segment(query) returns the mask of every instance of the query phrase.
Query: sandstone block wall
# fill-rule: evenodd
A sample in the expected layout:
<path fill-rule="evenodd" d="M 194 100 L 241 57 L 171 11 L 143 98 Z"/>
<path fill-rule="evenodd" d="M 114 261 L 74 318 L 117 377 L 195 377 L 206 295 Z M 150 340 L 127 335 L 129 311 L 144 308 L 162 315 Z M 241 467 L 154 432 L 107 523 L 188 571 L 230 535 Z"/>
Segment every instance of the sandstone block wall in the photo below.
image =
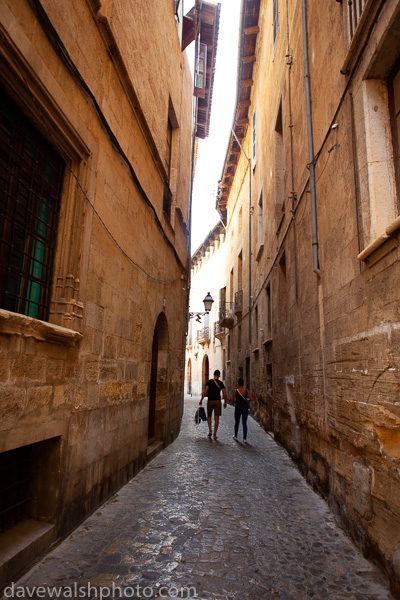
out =
<path fill-rule="evenodd" d="M 251 173 L 251 250 L 248 224 L 250 170 L 243 155 L 235 173 L 227 211 L 227 276 L 233 270 L 233 293 L 238 289 L 238 254 L 243 252 L 243 294 L 245 309 L 226 337 L 231 350 L 227 381 L 231 388 L 241 370 L 256 398 L 255 416 L 289 451 L 308 481 L 325 496 L 365 553 L 380 561 L 392 578 L 394 589 L 398 589 L 399 519 L 399 330 L 399 207 L 394 187 L 394 170 L 387 83 L 400 49 L 387 45 L 399 16 L 399 2 L 368 3 L 354 42 L 349 46 L 347 4 L 327 3 L 322 10 L 319 2 L 308 0 L 309 57 L 314 137 L 320 278 L 313 272 L 306 108 L 304 82 L 301 2 L 279 3 L 279 24 L 275 49 L 273 42 L 273 1 L 261 1 L 249 125 L 242 147 L 252 157 L 252 117 L 255 110 L 257 162 Z M 237 226 L 240 209 L 245 216 L 241 235 Z M 251 261 L 251 304 L 249 312 L 249 256 Z M 385 60 L 377 49 L 385 47 Z"/>
<path fill-rule="evenodd" d="M 45 497 L 51 498 L 59 509 L 50 514 L 43 508 L 34 517 L 56 523 L 58 535 L 64 535 L 139 470 L 147 460 L 149 409 L 152 377 L 156 442 L 167 445 L 179 434 L 183 397 L 190 170 L 192 81 L 186 57 L 181 51 L 172 3 L 75 0 L 66 4 L 49 0 L 17 3 L 0 0 L 2 47 L 0 78 L 2 88 L 66 162 L 62 194 L 49 323 L 0 310 L 0 453 L 36 444 L 36 468 L 43 464 L 46 440 L 53 440 L 51 467 L 43 470 L 43 482 L 33 485 L 34 502 L 46 506 Z M 173 196 L 170 220 L 163 210 L 164 182 L 168 179 Z M 167 138 L 168 115 L 175 114 L 170 165 Z M 157 369 L 152 373 L 154 332 L 159 336 Z"/>

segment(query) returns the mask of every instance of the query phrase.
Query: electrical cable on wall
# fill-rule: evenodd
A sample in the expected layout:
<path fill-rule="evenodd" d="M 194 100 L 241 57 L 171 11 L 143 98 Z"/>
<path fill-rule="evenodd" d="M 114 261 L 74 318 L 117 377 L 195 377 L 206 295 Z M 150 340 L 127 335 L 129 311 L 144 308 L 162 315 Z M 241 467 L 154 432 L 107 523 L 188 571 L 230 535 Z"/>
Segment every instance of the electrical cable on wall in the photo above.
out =
<path fill-rule="evenodd" d="M 169 239 L 164 230 L 154 207 L 143 188 L 139 180 L 133 167 L 108 123 L 94 95 L 78 70 L 54 27 L 39 0 L 27 0 L 35 13 L 42 28 L 54 50 L 60 57 L 62 61 L 74 79 L 89 97 L 94 107 L 95 111 L 111 142 L 113 147 L 127 165 L 131 176 L 143 200 L 152 213 L 157 227 L 167 244 L 172 250 L 179 266 L 186 275 L 186 269 L 176 251 L 175 247 Z M 133 264 L 154 281 L 168 285 L 180 279 L 181 275 L 170 281 L 164 281 L 154 277 L 148 273 L 130 257 L 125 253 L 105 224 L 96 210 L 74 174 L 68 165 L 67 165 L 78 184 L 91 209 L 98 218 L 102 225 L 118 248 L 129 260 Z M 44 121 L 47 130 L 48 130 L 46 122 Z M 33 95 L 34 101 L 38 104 Z M 53 136 L 51 138 L 55 144 Z M 55 145 L 59 148 L 58 144 Z"/>

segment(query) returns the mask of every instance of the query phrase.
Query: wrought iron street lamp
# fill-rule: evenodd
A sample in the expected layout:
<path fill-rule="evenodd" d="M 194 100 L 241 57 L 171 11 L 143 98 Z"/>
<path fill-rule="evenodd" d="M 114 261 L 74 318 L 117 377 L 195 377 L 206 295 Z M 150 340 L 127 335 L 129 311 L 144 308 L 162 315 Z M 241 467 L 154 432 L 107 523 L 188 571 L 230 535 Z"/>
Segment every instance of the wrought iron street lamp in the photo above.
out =
<path fill-rule="evenodd" d="M 201 317 L 207 314 L 211 311 L 214 301 L 209 291 L 203 300 L 205 311 L 206 312 L 189 312 L 189 319 L 196 317 L 197 322 L 201 322 Z"/>

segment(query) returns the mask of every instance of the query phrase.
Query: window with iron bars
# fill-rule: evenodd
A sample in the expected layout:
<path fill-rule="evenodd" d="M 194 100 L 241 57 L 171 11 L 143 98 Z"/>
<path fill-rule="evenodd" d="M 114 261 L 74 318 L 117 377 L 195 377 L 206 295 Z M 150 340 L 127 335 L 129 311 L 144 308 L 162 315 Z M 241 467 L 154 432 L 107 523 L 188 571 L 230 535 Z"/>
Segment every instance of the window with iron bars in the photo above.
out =
<path fill-rule="evenodd" d="M 0 110 L 0 307 L 7 310 L 43 320 L 48 320 L 50 296 L 61 192 L 64 169 L 64 161 L 23 115 L 12 100 L 1 89 Z"/>
<path fill-rule="evenodd" d="M 350 39 L 352 39 L 358 24 L 361 17 L 362 12 L 368 0 L 348 0 L 348 9 L 349 29 Z"/>
<path fill-rule="evenodd" d="M 10 451 L 0 453 L 0 532 L 3 532 L 29 516 L 29 508 L 31 503 L 30 492 L 30 484 L 32 469 L 32 459 L 31 446 L 27 446 Z"/>

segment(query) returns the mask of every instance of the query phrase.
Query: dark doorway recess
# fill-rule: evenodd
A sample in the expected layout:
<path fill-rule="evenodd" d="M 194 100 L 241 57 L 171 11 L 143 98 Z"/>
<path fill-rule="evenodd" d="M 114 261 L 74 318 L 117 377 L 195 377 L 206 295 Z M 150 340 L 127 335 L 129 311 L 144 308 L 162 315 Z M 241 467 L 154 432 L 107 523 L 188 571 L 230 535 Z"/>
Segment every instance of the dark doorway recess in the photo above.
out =
<path fill-rule="evenodd" d="M 150 380 L 149 399 L 148 438 L 148 446 L 157 441 L 165 442 L 167 417 L 168 381 L 168 347 L 169 343 L 168 324 L 164 313 L 161 313 L 158 317 L 154 331 L 152 345 L 151 370 Z"/>

